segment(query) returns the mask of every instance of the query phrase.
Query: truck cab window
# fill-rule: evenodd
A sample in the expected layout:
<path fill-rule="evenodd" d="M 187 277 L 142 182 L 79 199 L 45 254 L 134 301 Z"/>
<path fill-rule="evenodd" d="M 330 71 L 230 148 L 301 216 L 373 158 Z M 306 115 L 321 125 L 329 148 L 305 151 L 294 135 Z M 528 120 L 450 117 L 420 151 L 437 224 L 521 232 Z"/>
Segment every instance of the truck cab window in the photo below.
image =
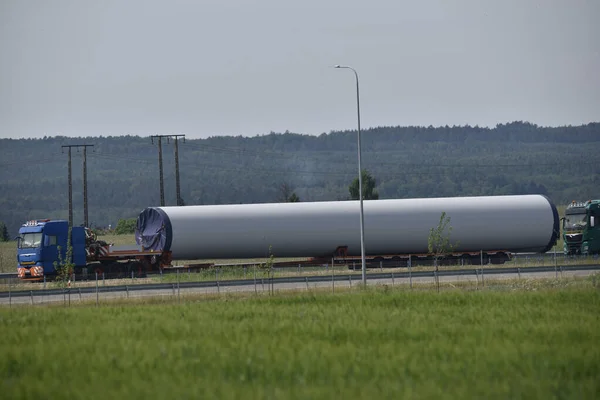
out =
<path fill-rule="evenodd" d="M 41 232 L 39 233 L 26 233 L 22 234 L 21 239 L 19 242 L 19 248 L 36 248 L 40 246 L 41 244 L 42 237 L 42 233 Z"/>
<path fill-rule="evenodd" d="M 587 224 L 587 216 L 584 212 L 580 214 L 575 214 L 565 215 L 564 226 L 565 231 L 580 230 L 585 228 Z"/>
<path fill-rule="evenodd" d="M 45 241 L 44 245 L 47 246 L 53 246 L 57 245 L 57 236 L 55 235 L 48 235 L 45 237 Z"/>

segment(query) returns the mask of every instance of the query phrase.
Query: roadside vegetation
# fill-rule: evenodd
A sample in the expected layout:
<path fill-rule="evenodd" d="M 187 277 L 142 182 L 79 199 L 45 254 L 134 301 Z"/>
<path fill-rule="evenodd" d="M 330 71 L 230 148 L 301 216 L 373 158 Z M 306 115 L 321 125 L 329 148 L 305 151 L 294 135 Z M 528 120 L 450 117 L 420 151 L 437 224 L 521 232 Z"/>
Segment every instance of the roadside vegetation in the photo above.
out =
<path fill-rule="evenodd" d="M 568 287 L 537 283 L 502 291 L 407 291 L 383 287 L 330 294 L 321 292 L 279 293 L 269 296 L 227 296 L 197 299 L 189 298 L 181 304 L 152 300 L 133 305 L 117 302 L 97 308 L 85 305 L 68 308 L 49 306 L 2 308 L 0 314 L 2 391 L 6 398 L 261 398 L 570 398 L 579 399 L 594 398 L 600 391 L 600 318 L 600 292 L 595 282 L 588 278 Z"/>
<path fill-rule="evenodd" d="M 119 279 L 115 276 L 99 276 L 101 286 L 121 285 L 126 284 L 192 282 L 237 279 L 249 279 L 266 280 L 275 277 L 320 275 L 324 276 L 339 275 L 345 275 L 353 273 L 360 274 L 361 267 L 360 262 L 346 266 L 336 266 L 332 272 L 331 265 L 323 266 L 313 266 L 299 265 L 304 259 L 285 259 L 274 257 L 240 260 L 184 260 L 173 263 L 181 266 L 179 275 L 172 271 L 161 275 L 148 275 L 142 278 L 136 275 L 132 278 L 129 274 L 121 274 Z M 557 246 L 557 257 L 555 261 L 553 251 L 543 255 L 533 255 L 526 257 L 516 258 L 502 265 L 486 265 L 482 266 L 457 263 L 453 265 L 440 266 L 439 270 L 476 269 L 483 269 L 484 273 L 487 268 L 524 268 L 536 266 L 556 266 L 560 274 L 560 266 L 569 266 L 600 263 L 600 255 L 584 256 L 564 256 Z M 16 242 L 0 242 L 0 273 L 16 273 Z M 22 282 L 14 279 L 0 281 L 0 291 L 8 291 L 10 283 L 10 290 L 35 290 L 57 287 L 53 281 L 46 284 L 33 282 Z M 127 235 L 110 235 L 98 236 L 102 240 L 120 246 L 135 245 L 135 240 L 132 234 Z M 368 268 L 367 275 L 383 272 L 404 273 L 409 272 L 407 267 L 394 267 L 389 265 L 382 268 Z M 86 281 L 79 276 L 71 282 L 71 287 L 95 286 L 95 276 L 89 274 Z M 412 272 L 431 271 L 436 268 L 430 261 L 427 265 L 423 265 L 413 260 Z M 223 265 L 204 269 L 189 269 L 184 266 L 196 263 L 215 263 Z M 291 262 L 290 266 L 283 268 L 277 267 L 276 262 L 285 261 Z M 240 266 L 245 263 L 246 267 Z"/>

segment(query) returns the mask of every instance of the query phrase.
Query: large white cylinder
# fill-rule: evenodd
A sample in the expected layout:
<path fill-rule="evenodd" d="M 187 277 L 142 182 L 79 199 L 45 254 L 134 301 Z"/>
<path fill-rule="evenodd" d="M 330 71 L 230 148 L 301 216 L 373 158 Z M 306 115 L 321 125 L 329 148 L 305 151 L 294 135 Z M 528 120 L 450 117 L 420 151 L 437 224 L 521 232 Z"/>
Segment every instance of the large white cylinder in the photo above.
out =
<path fill-rule="evenodd" d="M 340 201 L 336 202 L 316 202 L 162 207 L 146 208 L 138 217 L 136 239 L 138 245 L 160 251 L 171 251 L 173 259 L 186 260 L 205 259 L 259 258 L 269 256 L 269 247 L 276 257 L 306 257 L 331 256 L 338 246 L 348 246 L 348 255 L 360 256 L 360 210 L 358 201 Z M 364 201 L 365 254 L 370 255 L 410 254 L 427 253 L 429 231 L 438 225 L 442 211 L 450 218 L 450 242 L 455 245 L 455 252 L 492 251 L 503 250 L 513 252 L 546 252 L 554 245 L 559 231 L 559 220 L 556 208 L 544 195 L 521 195 L 517 196 L 501 196 L 376 200 Z"/>

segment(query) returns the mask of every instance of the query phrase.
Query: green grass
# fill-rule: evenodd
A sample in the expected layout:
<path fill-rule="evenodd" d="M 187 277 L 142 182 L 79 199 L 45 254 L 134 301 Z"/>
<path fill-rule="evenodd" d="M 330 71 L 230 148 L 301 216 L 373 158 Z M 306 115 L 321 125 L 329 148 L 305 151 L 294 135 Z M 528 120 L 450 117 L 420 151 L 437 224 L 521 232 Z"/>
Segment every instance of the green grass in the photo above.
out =
<path fill-rule="evenodd" d="M 340 398 L 462 398 L 595 398 L 600 392 L 600 291 L 590 278 L 568 288 L 537 284 L 526 290 L 490 291 L 408 291 L 377 288 L 333 294 L 311 293 L 268 296 L 231 296 L 198 300 L 188 298 L 183 305 L 155 302 L 139 305 L 115 303 L 101 306 L 0 308 L 0 371 L 3 398 L 123 398 L 134 399 L 159 398 L 320 398 L 325 399 Z"/>
<path fill-rule="evenodd" d="M 17 273 L 16 245 L 16 241 L 10 241 L 8 242 L 0 242 L 0 273 L 10 273 L 8 272 Z"/>

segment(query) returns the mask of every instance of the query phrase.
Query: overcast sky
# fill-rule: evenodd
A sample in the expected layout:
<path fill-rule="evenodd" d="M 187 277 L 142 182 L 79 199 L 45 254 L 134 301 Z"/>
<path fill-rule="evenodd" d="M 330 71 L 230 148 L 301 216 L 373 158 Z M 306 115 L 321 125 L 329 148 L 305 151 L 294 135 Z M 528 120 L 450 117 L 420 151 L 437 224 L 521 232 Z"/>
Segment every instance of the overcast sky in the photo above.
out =
<path fill-rule="evenodd" d="M 600 0 L 372 0 L 368 1 L 344 0 L 186 0 L 0 0 L 0 137 L 15 137 L 184 134 L 191 138 L 221 135 L 253 135 L 287 131 L 310 134 L 356 128 L 356 87 L 352 71 L 331 68 L 336 64 L 352 65 L 359 73 L 362 126 L 431 125 L 492 125 L 521 119 L 546 126 L 600 122 Z"/>

